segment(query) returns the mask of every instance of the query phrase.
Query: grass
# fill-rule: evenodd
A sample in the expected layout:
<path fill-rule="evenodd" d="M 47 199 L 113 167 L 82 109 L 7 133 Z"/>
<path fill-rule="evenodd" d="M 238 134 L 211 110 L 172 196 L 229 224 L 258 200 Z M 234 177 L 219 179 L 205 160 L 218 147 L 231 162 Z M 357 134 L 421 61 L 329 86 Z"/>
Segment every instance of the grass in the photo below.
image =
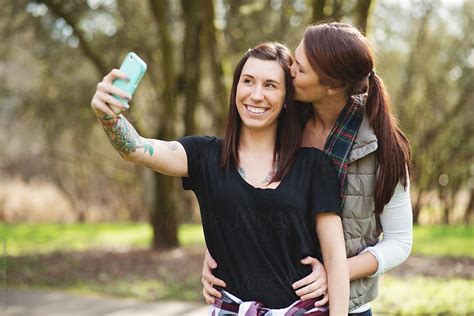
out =
<path fill-rule="evenodd" d="M 414 240 L 412 253 L 420 255 L 439 256 L 462 257 L 474 257 L 474 226 L 414 226 Z"/>
<path fill-rule="evenodd" d="M 371 305 L 375 315 L 440 315 L 472 315 L 474 312 L 474 280 L 437 278 L 418 276 L 405 279 L 395 277 L 388 275 L 384 275 L 381 280 L 379 296 Z"/>
<path fill-rule="evenodd" d="M 152 230 L 149 224 L 145 223 L 111 223 L 91 224 L 0 224 L 1 237 L 7 236 L 7 254 L 11 256 L 32 254 L 36 254 L 40 253 L 44 254 L 56 251 L 77 251 L 95 249 L 117 249 L 121 250 L 147 248 L 150 246 L 150 242 L 152 235 Z M 204 239 L 201 226 L 196 224 L 192 225 L 186 224 L 179 227 L 179 240 L 182 246 L 197 245 L 204 245 Z"/>
<path fill-rule="evenodd" d="M 54 251 L 76 251 L 92 249 L 132 249 L 149 248 L 152 232 L 151 227 L 146 223 L 107 223 L 103 224 L 0 224 L 1 237 L 7 236 L 7 255 L 22 255 L 32 253 L 48 253 Z M 470 226 L 415 226 L 414 231 L 414 241 L 412 253 L 419 255 L 447 256 L 456 257 L 474 257 L 474 227 Z M 201 226 L 197 224 L 188 224 L 179 226 L 179 239 L 182 246 L 195 245 L 204 245 L 204 239 Z"/>
<path fill-rule="evenodd" d="M 193 301 L 202 301 L 200 278 L 200 269 L 202 262 L 201 252 L 192 259 L 188 257 L 174 263 L 169 263 L 164 272 L 160 272 L 168 259 L 163 259 L 156 266 L 156 277 L 146 276 L 140 271 L 135 271 L 136 267 L 124 265 L 118 273 L 110 263 L 97 266 L 98 272 L 82 271 L 94 261 L 86 259 L 80 260 L 66 252 L 95 249 L 102 250 L 128 250 L 147 249 L 153 232 L 147 223 L 114 223 L 112 224 L 0 224 L 0 238 L 7 237 L 7 263 L 11 276 L 15 275 L 20 282 L 9 286 L 44 288 L 118 297 L 128 297 L 148 301 L 178 298 Z M 372 304 L 374 315 L 394 314 L 399 315 L 464 315 L 474 313 L 474 279 L 439 278 L 420 276 L 404 278 L 394 276 L 389 274 L 382 276 L 379 296 Z M 448 227 L 438 226 L 421 227 L 414 228 L 414 241 L 413 254 L 435 256 L 474 257 L 473 249 L 474 237 L 473 227 L 457 226 Z M 182 246 L 205 245 L 201 225 L 180 225 L 179 230 L 179 239 Z M 186 272 L 178 281 L 173 271 L 183 270 L 186 263 L 190 264 Z M 44 258 L 55 251 L 65 252 L 49 262 Z"/>

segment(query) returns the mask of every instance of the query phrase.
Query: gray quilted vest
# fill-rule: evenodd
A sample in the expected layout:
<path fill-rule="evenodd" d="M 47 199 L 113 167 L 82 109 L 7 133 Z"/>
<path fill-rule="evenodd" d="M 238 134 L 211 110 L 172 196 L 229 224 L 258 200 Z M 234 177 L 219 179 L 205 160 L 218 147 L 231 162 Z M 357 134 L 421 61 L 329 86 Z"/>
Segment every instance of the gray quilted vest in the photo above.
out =
<path fill-rule="evenodd" d="M 344 204 L 342 218 L 347 256 L 351 257 L 358 254 L 367 247 L 375 245 L 379 240 L 381 232 L 381 227 L 377 215 L 374 214 L 374 192 L 376 181 L 376 175 L 377 165 L 375 153 L 378 146 L 376 137 L 372 128 L 370 127 L 368 117 L 364 116 L 354 144 L 349 155 L 349 160 L 347 180 L 347 195 Z M 349 310 L 352 310 L 375 299 L 378 293 L 378 277 L 372 278 L 365 278 L 350 282 L 350 299 Z"/>

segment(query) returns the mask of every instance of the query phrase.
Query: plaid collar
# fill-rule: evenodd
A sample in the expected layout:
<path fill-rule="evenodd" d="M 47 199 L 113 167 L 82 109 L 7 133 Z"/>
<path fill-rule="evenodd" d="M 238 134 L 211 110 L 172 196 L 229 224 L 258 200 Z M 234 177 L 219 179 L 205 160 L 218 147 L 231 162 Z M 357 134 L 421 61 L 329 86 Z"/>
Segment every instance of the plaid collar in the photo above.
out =
<path fill-rule="evenodd" d="M 342 209 L 347 192 L 347 175 L 349 154 L 354 143 L 362 121 L 366 102 L 366 95 L 355 95 L 350 98 L 348 102 L 339 115 L 337 120 L 328 137 L 323 150 L 328 156 L 332 158 L 334 164 L 338 175 L 341 199 L 341 207 Z"/>

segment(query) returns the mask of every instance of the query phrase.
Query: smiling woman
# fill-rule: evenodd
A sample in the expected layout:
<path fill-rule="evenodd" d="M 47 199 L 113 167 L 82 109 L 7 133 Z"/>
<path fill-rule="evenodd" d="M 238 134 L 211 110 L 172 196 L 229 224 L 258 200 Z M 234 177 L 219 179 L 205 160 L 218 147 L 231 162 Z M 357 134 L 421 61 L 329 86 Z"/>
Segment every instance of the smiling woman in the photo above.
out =
<path fill-rule="evenodd" d="M 109 73 L 99 85 L 91 104 L 112 144 L 125 160 L 141 164 L 163 174 L 183 177 L 183 189 L 194 191 L 199 203 L 206 244 L 210 252 L 220 263 L 215 274 L 229 285 L 221 290 L 223 297 L 210 307 L 213 313 L 230 315 L 245 311 L 245 315 L 259 315 L 271 309 L 287 308 L 287 315 L 309 313 L 313 315 L 327 315 L 328 307 L 314 307 L 315 300 L 299 301 L 291 285 L 312 270 L 300 262 L 305 257 L 312 256 L 325 260 L 330 288 L 320 287 L 319 294 L 324 297 L 329 289 L 329 306 L 332 315 L 346 315 L 348 309 L 349 279 L 340 214 L 340 199 L 336 172 L 330 159 L 318 149 L 300 148 L 302 132 L 300 118 L 293 104 L 293 88 L 290 68 L 294 60 L 288 48 L 278 43 L 263 43 L 248 51 L 238 64 L 234 74 L 225 138 L 189 136 L 171 142 L 142 138 L 122 115 L 111 116 L 109 106 L 123 107 L 110 94 L 123 95 L 111 85 L 114 78 L 124 76 L 118 69 Z"/>
<path fill-rule="evenodd" d="M 262 44 L 248 51 L 237 66 L 234 75 L 226 134 L 223 141 L 223 148 L 220 163 L 223 168 L 237 167 L 241 175 L 255 187 L 275 187 L 288 171 L 292 159 L 301 142 L 301 131 L 298 113 L 293 105 L 293 98 L 294 92 L 290 69 L 293 59 L 291 52 L 283 45 L 273 42 L 272 45 Z M 271 135 L 267 148 L 259 147 L 250 151 L 252 155 L 247 155 L 249 138 L 254 139 L 265 138 Z M 257 168 L 253 168 L 252 160 L 259 161 Z"/>

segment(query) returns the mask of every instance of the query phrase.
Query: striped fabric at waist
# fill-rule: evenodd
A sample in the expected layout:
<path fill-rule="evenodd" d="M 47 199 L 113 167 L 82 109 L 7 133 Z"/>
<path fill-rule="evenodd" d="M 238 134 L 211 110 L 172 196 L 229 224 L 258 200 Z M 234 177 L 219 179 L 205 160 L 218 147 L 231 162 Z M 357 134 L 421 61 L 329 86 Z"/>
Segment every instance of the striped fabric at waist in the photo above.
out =
<path fill-rule="evenodd" d="M 235 315 L 242 316 L 298 316 L 302 315 L 309 316 L 329 316 L 329 311 L 328 307 L 315 307 L 314 304 L 318 299 L 310 299 L 303 301 L 299 300 L 287 307 L 279 309 L 272 309 L 265 307 L 262 303 L 255 301 L 247 301 L 245 302 L 233 295 L 223 289 L 219 289 L 222 294 L 222 298 L 216 298 L 214 304 L 212 304 L 209 310 L 209 316 Z"/>

